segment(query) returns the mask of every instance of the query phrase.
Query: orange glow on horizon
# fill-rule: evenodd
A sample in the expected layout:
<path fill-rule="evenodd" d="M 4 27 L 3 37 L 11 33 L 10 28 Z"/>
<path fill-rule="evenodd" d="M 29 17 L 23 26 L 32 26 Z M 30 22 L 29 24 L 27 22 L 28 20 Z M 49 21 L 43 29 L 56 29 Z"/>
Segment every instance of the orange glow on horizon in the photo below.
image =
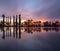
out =
<path fill-rule="evenodd" d="M 21 22 L 27 21 L 25 20 L 21 20 Z"/>

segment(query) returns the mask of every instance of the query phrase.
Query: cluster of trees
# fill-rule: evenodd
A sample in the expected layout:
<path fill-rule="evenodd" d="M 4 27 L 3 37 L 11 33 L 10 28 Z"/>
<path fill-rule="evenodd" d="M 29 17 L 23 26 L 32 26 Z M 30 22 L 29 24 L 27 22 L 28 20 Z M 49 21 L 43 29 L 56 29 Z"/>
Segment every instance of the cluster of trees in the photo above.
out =
<path fill-rule="evenodd" d="M 14 19 L 11 19 L 11 16 L 6 17 L 5 14 L 2 14 L 2 16 L 3 20 L 1 21 L 0 22 L 0 26 L 20 26 L 21 24 L 21 15 L 20 14 L 12 17 Z M 13 23 L 13 24 L 10 23 L 14 22 Z"/>
<path fill-rule="evenodd" d="M 59 21 L 51 22 L 52 21 L 48 22 L 49 21 L 44 22 L 38 21 L 28 20 L 24 22 L 21 24 L 21 26 L 25 26 L 32 27 L 30 26 L 34 27 L 38 27 L 36 26 L 41 27 L 59 27 L 60 26 L 60 22 Z"/>
<path fill-rule="evenodd" d="M 43 26 L 52 27 L 59 27 L 60 26 L 60 22 L 59 21 L 51 22 L 45 21 L 47 22 L 42 23 L 45 25 Z"/>
<path fill-rule="evenodd" d="M 31 19 L 32 20 L 27 20 L 22 23 L 21 22 L 21 15 L 17 16 L 18 15 L 14 16 L 13 17 L 13 25 L 15 26 L 19 26 L 17 25 L 21 26 L 32 27 L 59 27 L 60 26 L 60 22 L 58 21 L 53 22 L 49 21 L 51 22 L 48 21 L 44 22 L 38 21 L 34 21 Z M 7 17 L 4 16 L 6 15 L 2 14 L 3 19 L 4 20 L 0 22 L 0 26 L 4 26 L 7 24 L 8 26 L 11 25 L 11 17 L 7 19 Z M 6 24 L 5 23 L 5 17 L 6 19 L 6 21 L 8 20 L 8 22 L 7 21 Z M 19 19 L 18 20 L 18 18 L 19 18 Z M 10 23 L 9 21 L 10 20 Z"/>

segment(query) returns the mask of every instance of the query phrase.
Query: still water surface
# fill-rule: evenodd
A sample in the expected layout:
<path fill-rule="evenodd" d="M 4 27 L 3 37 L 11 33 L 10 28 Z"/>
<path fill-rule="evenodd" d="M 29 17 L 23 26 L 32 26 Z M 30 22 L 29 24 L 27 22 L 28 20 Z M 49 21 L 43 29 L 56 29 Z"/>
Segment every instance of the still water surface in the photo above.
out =
<path fill-rule="evenodd" d="M 0 51 L 60 51 L 60 27 L 19 27 L 21 28 L 17 27 L 3 27 L 5 28 L 0 28 Z"/>

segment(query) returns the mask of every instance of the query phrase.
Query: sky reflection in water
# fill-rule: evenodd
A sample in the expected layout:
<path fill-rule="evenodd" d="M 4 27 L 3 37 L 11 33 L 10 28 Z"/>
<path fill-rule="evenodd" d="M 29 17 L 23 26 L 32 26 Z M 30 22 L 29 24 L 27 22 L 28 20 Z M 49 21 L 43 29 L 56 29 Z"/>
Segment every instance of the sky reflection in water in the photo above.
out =
<path fill-rule="evenodd" d="M 60 51 L 60 27 L 34 27 L 36 28 L 30 27 L 31 28 L 27 27 L 23 27 L 19 28 L 20 27 L 16 28 L 18 27 L 6 27 L 4 28 L 0 28 L 0 51 Z"/>

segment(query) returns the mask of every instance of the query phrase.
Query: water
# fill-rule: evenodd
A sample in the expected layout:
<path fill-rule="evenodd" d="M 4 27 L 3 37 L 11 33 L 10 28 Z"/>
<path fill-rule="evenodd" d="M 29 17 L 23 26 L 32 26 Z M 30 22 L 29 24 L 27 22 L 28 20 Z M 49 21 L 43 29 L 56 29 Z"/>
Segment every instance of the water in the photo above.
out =
<path fill-rule="evenodd" d="M 60 27 L 19 27 L 21 28 L 17 27 L 3 27 L 5 28 L 1 27 L 0 30 L 0 51 L 60 51 Z"/>

